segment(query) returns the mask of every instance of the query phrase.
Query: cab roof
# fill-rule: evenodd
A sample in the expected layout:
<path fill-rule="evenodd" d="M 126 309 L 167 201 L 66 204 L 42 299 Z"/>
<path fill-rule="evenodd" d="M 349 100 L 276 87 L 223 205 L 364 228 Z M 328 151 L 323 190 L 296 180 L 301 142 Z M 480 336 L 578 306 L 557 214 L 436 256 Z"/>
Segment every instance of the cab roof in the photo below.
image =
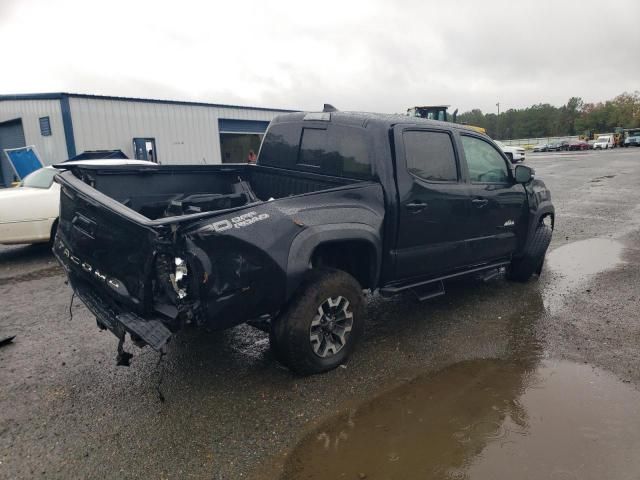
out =
<path fill-rule="evenodd" d="M 278 115 L 272 121 L 273 124 L 304 121 L 327 122 L 334 124 L 365 127 L 373 125 L 391 128 L 396 125 L 402 124 L 431 126 L 433 127 L 455 129 L 478 133 L 476 130 L 469 126 L 448 122 L 427 119 L 399 114 L 390 114 L 363 112 L 334 111 L 336 112 L 300 112 Z"/>

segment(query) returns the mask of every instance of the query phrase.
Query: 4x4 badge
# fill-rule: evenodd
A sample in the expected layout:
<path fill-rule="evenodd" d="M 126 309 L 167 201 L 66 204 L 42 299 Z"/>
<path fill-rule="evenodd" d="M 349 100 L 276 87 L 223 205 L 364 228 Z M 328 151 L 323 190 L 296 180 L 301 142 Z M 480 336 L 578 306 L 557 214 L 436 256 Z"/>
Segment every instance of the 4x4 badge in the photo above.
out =
<path fill-rule="evenodd" d="M 514 226 L 515 224 L 516 223 L 512 220 L 507 220 L 504 224 L 505 228 L 506 227 Z"/>

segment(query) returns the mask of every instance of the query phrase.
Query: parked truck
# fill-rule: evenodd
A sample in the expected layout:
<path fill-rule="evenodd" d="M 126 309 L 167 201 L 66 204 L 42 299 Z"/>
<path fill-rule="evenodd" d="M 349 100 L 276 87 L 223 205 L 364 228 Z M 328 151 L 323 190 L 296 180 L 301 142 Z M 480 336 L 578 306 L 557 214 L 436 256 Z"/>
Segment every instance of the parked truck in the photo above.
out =
<path fill-rule="evenodd" d="M 122 348 L 127 333 L 136 345 L 162 350 L 173 335 L 186 327 L 224 329 L 246 322 L 268 327 L 272 349 L 279 361 L 302 375 L 334 369 L 350 356 L 365 327 L 364 291 L 377 291 L 383 296 L 412 291 L 421 300 L 443 294 L 447 280 L 466 275 L 493 276 L 503 268 L 512 280 L 523 281 L 540 272 L 553 227 L 555 213 L 549 191 L 528 166 L 512 164 L 489 137 L 465 126 L 404 116 L 337 112 L 287 113 L 274 119 L 265 134 L 256 165 L 70 166 L 55 179 L 61 186 L 60 218 L 54 249 L 75 293 L 96 317 L 98 327 L 112 331 L 118 338 L 118 363 L 127 365 L 131 355 Z"/>

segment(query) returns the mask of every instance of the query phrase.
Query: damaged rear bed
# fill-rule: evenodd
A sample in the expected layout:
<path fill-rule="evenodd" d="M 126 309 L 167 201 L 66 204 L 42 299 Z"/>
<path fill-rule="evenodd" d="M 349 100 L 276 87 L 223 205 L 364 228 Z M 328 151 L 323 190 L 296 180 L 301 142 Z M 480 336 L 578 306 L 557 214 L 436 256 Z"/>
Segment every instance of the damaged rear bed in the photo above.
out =
<path fill-rule="evenodd" d="M 122 349 L 126 332 L 138 346 L 148 345 L 160 352 L 174 333 L 189 325 L 223 329 L 256 317 L 275 314 L 289 295 L 286 275 L 290 243 L 307 226 L 294 217 L 303 195 L 306 209 L 345 199 L 348 191 L 365 181 L 252 165 L 178 166 L 83 166 L 70 168 L 55 179 L 61 186 L 60 219 L 53 251 L 66 270 L 73 289 L 96 317 L 99 328 L 111 330 L 119 339 L 118 364 L 127 365 L 131 356 Z"/>

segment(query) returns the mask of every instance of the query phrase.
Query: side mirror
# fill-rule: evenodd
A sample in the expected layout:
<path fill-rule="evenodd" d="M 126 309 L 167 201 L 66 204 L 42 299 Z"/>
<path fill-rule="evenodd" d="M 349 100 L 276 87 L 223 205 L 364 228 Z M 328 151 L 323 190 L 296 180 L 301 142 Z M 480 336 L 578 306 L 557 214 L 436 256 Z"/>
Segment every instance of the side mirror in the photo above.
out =
<path fill-rule="evenodd" d="M 516 165 L 514 171 L 514 175 L 516 183 L 525 184 L 531 181 L 535 172 L 532 168 L 524 165 Z"/>

